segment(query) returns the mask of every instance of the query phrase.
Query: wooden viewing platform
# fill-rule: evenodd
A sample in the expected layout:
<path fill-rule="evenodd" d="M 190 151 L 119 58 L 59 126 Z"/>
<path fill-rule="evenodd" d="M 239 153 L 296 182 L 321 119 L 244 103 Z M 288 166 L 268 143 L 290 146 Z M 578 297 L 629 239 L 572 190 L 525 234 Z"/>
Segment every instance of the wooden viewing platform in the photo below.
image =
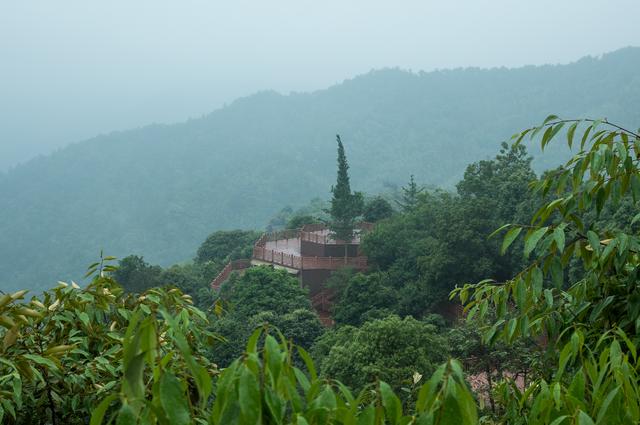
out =
<path fill-rule="evenodd" d="M 344 241 L 332 239 L 329 230 L 325 225 L 306 225 L 299 229 L 281 231 L 263 234 L 254 245 L 251 259 L 230 262 L 211 283 L 211 287 L 216 290 L 220 288 L 221 284 L 228 279 L 232 271 L 244 269 L 253 265 L 270 264 L 288 269 L 294 272 L 306 270 L 328 270 L 333 271 L 346 266 L 362 270 L 367 269 L 367 257 L 359 255 L 309 255 L 309 252 L 322 253 L 327 252 L 329 246 L 333 253 L 340 254 L 345 245 Z M 358 250 L 360 242 L 360 234 L 372 228 L 368 222 L 359 225 L 359 230 L 353 240 L 346 243 L 347 247 L 352 247 L 350 251 Z"/>
<path fill-rule="evenodd" d="M 322 323 L 326 326 L 331 326 L 333 322 L 330 312 L 333 293 L 324 285 L 332 272 L 343 267 L 351 267 L 358 270 L 367 270 L 367 256 L 361 256 L 359 249 L 361 234 L 371 229 L 372 225 L 368 223 L 359 224 L 355 237 L 349 242 L 332 239 L 330 230 L 323 224 L 306 225 L 299 229 L 287 230 L 264 234 L 255 242 L 251 259 L 233 261 L 227 264 L 211 283 L 211 287 L 215 290 L 219 290 L 221 286 L 231 275 L 233 271 L 240 271 L 252 266 L 269 265 L 283 269 L 299 277 L 301 285 L 308 288 L 312 305 L 317 312 Z"/>

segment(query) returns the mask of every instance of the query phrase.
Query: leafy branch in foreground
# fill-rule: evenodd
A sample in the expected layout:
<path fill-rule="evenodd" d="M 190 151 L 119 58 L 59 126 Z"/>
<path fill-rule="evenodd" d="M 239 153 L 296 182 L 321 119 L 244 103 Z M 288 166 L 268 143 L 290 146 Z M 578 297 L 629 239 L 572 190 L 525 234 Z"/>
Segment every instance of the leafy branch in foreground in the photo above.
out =
<path fill-rule="evenodd" d="M 404 413 L 400 399 L 394 394 L 389 385 L 381 381 L 371 384 L 356 396 L 344 385 L 338 381 L 319 378 L 311 359 L 304 349 L 294 347 L 277 330 L 273 336 L 266 327 L 259 327 L 249 339 L 245 354 L 223 371 L 217 379 L 212 406 L 194 404 L 190 400 L 185 381 L 163 367 L 164 361 L 154 357 L 155 350 L 145 344 L 144 340 L 151 341 L 152 328 L 131 324 L 125 343 L 125 353 L 138 353 L 124 359 L 124 379 L 120 399 L 120 407 L 117 413 L 117 424 L 188 424 L 192 423 L 225 424 L 399 424 L 477 424 L 477 416 L 475 404 L 466 384 L 459 362 L 452 360 L 441 366 L 421 389 L 412 415 Z M 143 371 L 147 366 L 152 369 L 153 383 L 150 396 L 142 398 Z M 114 394 L 103 401 L 92 417 L 92 424 L 103 423 L 106 408 L 115 399 Z M 206 371 L 193 371 L 195 377 L 201 376 L 206 386 L 196 388 L 199 400 L 207 400 L 210 389 Z M 305 370 L 297 368 L 292 359 L 294 352 L 299 354 L 305 365 Z M 174 328 L 174 337 L 179 338 L 179 334 Z M 168 315 L 165 320 L 173 320 Z"/>
<path fill-rule="evenodd" d="M 502 247 L 503 252 L 524 232 L 524 257 L 534 255 L 533 262 L 511 280 L 499 286 L 487 281 L 457 289 L 451 296 L 458 296 L 466 304 L 467 320 L 476 322 L 495 310 L 497 319 L 483 335 L 488 343 L 502 337 L 508 343 L 522 337 L 541 337 L 547 345 L 548 372 L 523 391 L 507 383 L 502 386 L 501 399 L 506 414 L 499 420 L 509 423 L 552 423 L 556 425 L 572 423 L 637 423 L 640 419 L 640 399 L 637 350 L 640 325 L 640 294 L 638 269 L 640 242 L 638 234 L 605 228 L 596 220 L 606 207 L 616 208 L 623 199 L 631 199 L 634 205 L 640 196 L 640 138 L 638 134 L 606 120 L 562 120 L 552 114 L 539 126 L 527 129 L 513 137 L 517 145 L 528 135 L 531 140 L 540 135 L 543 150 L 568 125 L 566 137 L 569 148 L 579 139 L 579 152 L 561 167 L 532 183 L 532 188 L 546 200 L 534 215 L 530 225 L 504 225 L 499 231 L 508 229 Z M 580 278 L 569 282 L 567 270 L 571 264 L 581 264 Z M 640 216 L 628 219 L 635 222 Z"/>
<path fill-rule="evenodd" d="M 215 369 L 195 347 L 211 344 L 214 336 L 205 331 L 206 318 L 203 313 L 192 306 L 190 297 L 175 289 L 153 289 L 137 297 L 125 293 L 109 276 L 111 258 L 107 257 L 90 267 L 90 275 L 94 276 L 92 281 L 84 290 L 75 284 L 59 283 L 56 288 L 28 301 L 24 300 L 26 290 L 0 296 L 0 337 L 3 341 L 0 356 L 0 423 L 18 423 L 85 424 L 102 399 L 113 400 L 120 388 L 121 379 L 125 376 L 125 383 L 132 376 L 123 372 L 122 364 L 124 360 L 140 362 L 140 351 L 151 346 L 159 352 L 172 353 L 163 358 L 163 367 L 174 371 L 186 382 L 195 379 L 187 374 L 184 364 L 197 362 L 215 374 Z M 122 384 L 126 394 L 142 398 L 150 388 Z M 139 339 L 138 348 L 133 351 L 131 342 L 134 328 Z M 175 317 L 171 322 L 156 319 L 162 313 Z M 180 340 L 174 338 L 176 327 L 182 336 Z M 103 402 L 102 406 L 105 410 L 111 402 Z"/>

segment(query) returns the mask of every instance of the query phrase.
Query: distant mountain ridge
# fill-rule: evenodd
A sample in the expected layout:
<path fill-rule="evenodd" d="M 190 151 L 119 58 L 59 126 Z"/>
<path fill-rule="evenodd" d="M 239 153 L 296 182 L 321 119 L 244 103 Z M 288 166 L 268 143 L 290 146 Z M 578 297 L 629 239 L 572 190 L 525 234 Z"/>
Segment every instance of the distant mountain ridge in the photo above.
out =
<path fill-rule="evenodd" d="M 144 254 L 147 260 L 165 265 L 191 257 L 199 243 L 215 229 L 264 227 L 266 221 L 285 205 L 300 205 L 317 196 L 326 196 L 335 176 L 335 133 L 342 134 L 351 168 L 353 188 L 375 193 L 390 185 L 404 184 L 413 173 L 419 182 L 450 187 L 460 178 L 467 164 L 496 154 L 500 142 L 524 127 L 537 123 L 551 112 L 566 117 L 606 117 L 636 129 L 640 124 L 640 48 L 627 48 L 596 58 L 586 58 L 571 64 L 510 69 L 460 69 L 416 74 L 392 69 L 371 72 L 318 92 L 286 95 L 266 91 L 246 97 L 201 118 L 174 125 L 157 125 L 100 136 L 68 147 L 45 157 L 40 157 L 0 175 L 0 289 L 30 288 L 39 289 L 51 286 L 58 279 L 77 279 L 103 248 L 108 255 Z M 535 162 L 538 171 L 556 165 L 565 153 L 553 146 Z"/>

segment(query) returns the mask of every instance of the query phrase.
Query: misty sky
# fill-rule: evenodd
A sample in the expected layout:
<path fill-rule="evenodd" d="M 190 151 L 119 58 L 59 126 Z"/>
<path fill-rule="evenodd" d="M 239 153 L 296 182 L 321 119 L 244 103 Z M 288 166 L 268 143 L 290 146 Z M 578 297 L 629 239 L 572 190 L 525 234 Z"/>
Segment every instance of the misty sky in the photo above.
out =
<path fill-rule="evenodd" d="M 207 113 L 234 99 L 266 88 L 284 92 L 320 89 L 375 68 L 398 67 L 415 71 L 466 66 L 488 67 L 570 62 L 586 55 L 596 55 L 631 45 L 640 46 L 640 31 L 636 25 L 640 10 L 640 0 L 533 0 L 385 1 L 367 0 L 317 1 L 295 0 L 215 1 L 111 0 L 99 3 L 83 0 L 34 0 L 22 1 L 0 0 L 0 171 L 36 155 L 97 134 L 141 126 L 155 122 L 171 123 Z"/>

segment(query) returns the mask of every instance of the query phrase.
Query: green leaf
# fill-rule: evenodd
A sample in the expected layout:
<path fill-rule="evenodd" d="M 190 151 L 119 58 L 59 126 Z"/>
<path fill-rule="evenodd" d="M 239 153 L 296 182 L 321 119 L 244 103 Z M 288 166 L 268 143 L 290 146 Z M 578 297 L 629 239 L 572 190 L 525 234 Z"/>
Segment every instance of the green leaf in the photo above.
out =
<path fill-rule="evenodd" d="M 550 115 L 548 115 L 543 122 L 543 125 L 545 125 L 551 122 L 551 121 L 555 121 L 559 119 L 560 118 L 556 115 L 552 114 Z"/>
<path fill-rule="evenodd" d="M 591 247 L 596 255 L 598 255 L 600 251 L 600 240 L 597 234 L 591 230 L 587 232 L 587 237 Z"/>
<path fill-rule="evenodd" d="M 93 410 L 91 416 L 90 425 L 101 425 L 105 414 L 108 409 L 113 401 L 117 399 L 118 395 L 116 394 L 111 394 L 100 402 Z"/>
<path fill-rule="evenodd" d="M 514 227 L 508 231 L 504 238 L 501 249 L 501 255 L 504 255 L 509 246 L 511 245 L 518 236 L 521 233 L 522 229 L 521 227 Z"/>
<path fill-rule="evenodd" d="M 631 183 L 632 195 L 635 203 L 639 198 L 640 200 L 640 178 L 635 172 L 631 177 Z"/>
<path fill-rule="evenodd" d="M 387 413 L 387 418 L 392 425 L 398 424 L 401 419 L 402 415 L 402 405 L 398 397 L 394 393 L 390 386 L 386 383 L 380 380 L 380 392 L 382 400 L 382 403 Z"/>
<path fill-rule="evenodd" d="M 541 238 L 547 233 L 548 227 L 543 227 L 536 230 L 529 235 L 525 238 L 525 242 L 524 253 L 525 257 L 528 257 L 530 253 L 534 250 Z"/>
<path fill-rule="evenodd" d="M 313 361 L 307 351 L 302 348 L 303 347 L 298 346 L 297 349 L 299 354 L 303 360 L 312 380 L 313 381 L 317 380 L 317 374 Z"/>
<path fill-rule="evenodd" d="M 567 133 L 567 139 L 569 148 L 572 148 L 573 140 L 575 133 L 576 130 L 579 123 L 580 122 L 574 122 L 569 128 L 569 129 Z"/>
<path fill-rule="evenodd" d="M 53 370 L 57 370 L 58 368 L 56 364 L 51 360 L 38 355 L 32 354 L 24 354 L 23 357 L 32 361 L 40 365 L 46 366 L 49 368 Z"/>
<path fill-rule="evenodd" d="M 363 409 L 358 416 L 358 425 L 372 425 L 376 424 L 375 420 L 376 416 L 376 412 L 374 406 L 370 405 Z"/>
<path fill-rule="evenodd" d="M 539 267 L 535 267 L 531 269 L 531 286 L 534 298 L 538 298 L 541 295 L 543 286 L 543 273 Z"/>
<path fill-rule="evenodd" d="M 142 398 L 144 393 L 144 384 L 143 380 L 144 364 L 144 358 L 146 353 L 143 352 L 133 357 L 124 367 L 124 376 L 123 387 L 126 394 L 132 398 Z"/>
<path fill-rule="evenodd" d="M 87 313 L 85 312 L 80 312 L 79 314 L 78 312 L 78 317 L 85 326 L 88 326 L 90 321 L 90 319 Z"/>
<path fill-rule="evenodd" d="M 296 420 L 295 425 L 309 425 L 305 418 L 299 414 L 298 414 L 296 418 Z"/>
<path fill-rule="evenodd" d="M 620 389 L 620 386 L 617 386 L 607 394 L 607 396 L 601 405 L 597 415 L 596 424 L 606 424 L 607 414 L 612 401 L 617 395 Z"/>
<path fill-rule="evenodd" d="M 553 232 L 553 236 L 557 247 L 561 254 L 564 250 L 565 246 L 565 233 L 563 229 L 559 227 L 556 227 Z"/>
<path fill-rule="evenodd" d="M 559 425 L 563 423 L 568 417 L 567 415 L 564 415 L 557 418 L 549 424 L 552 425 Z"/>
<path fill-rule="evenodd" d="M 239 381 L 239 400 L 240 408 L 243 418 L 243 423 L 252 424 L 258 423 L 261 413 L 261 399 L 259 385 L 257 378 L 249 369 L 245 367 L 242 370 Z"/>
<path fill-rule="evenodd" d="M 544 292 L 545 301 L 547 306 L 547 308 L 551 308 L 553 306 L 554 302 L 553 294 L 551 290 L 549 289 L 545 289 Z"/>
<path fill-rule="evenodd" d="M 522 280 L 517 280 L 515 283 L 515 299 L 517 304 L 519 308 L 524 308 L 526 300 L 526 296 L 527 294 L 525 285 Z"/>
<path fill-rule="evenodd" d="M 580 149 L 582 150 L 588 138 L 590 133 L 594 128 L 593 124 L 587 127 L 583 134 L 583 136 L 581 140 L 581 144 Z"/>
<path fill-rule="evenodd" d="M 562 288 L 564 281 L 564 273 L 560 259 L 556 257 L 554 257 L 551 262 L 551 267 L 550 267 L 552 282 L 555 287 L 559 289 Z"/>
<path fill-rule="evenodd" d="M 577 424 L 580 425 L 595 425 L 595 424 L 589 415 L 583 411 L 579 411 Z"/>
<path fill-rule="evenodd" d="M 514 226 L 511 224 L 505 224 L 494 231 L 488 236 L 488 240 L 504 230 L 505 229 L 511 226 Z"/>
<path fill-rule="evenodd" d="M 166 372 L 160 377 L 159 388 L 160 403 L 164 411 L 167 418 L 172 425 L 189 425 L 191 421 L 189 406 L 185 393 L 179 380 L 172 373 Z"/>
<path fill-rule="evenodd" d="M 545 146 L 552 140 L 562 127 L 563 127 L 564 123 L 560 123 L 553 126 L 548 127 L 543 136 L 541 144 L 541 149 L 544 150 Z"/>
<path fill-rule="evenodd" d="M 116 420 L 116 425 L 137 425 L 137 414 L 130 405 L 126 404 L 121 407 Z"/>
<path fill-rule="evenodd" d="M 514 337 L 518 322 L 517 319 L 513 318 L 509 320 L 507 327 L 508 332 L 507 336 L 509 341 L 511 341 Z"/>
<path fill-rule="evenodd" d="M 577 399 L 580 400 L 584 399 L 585 393 L 585 379 L 584 374 L 582 370 L 578 370 L 575 374 L 570 385 L 569 390 L 570 394 Z"/>

